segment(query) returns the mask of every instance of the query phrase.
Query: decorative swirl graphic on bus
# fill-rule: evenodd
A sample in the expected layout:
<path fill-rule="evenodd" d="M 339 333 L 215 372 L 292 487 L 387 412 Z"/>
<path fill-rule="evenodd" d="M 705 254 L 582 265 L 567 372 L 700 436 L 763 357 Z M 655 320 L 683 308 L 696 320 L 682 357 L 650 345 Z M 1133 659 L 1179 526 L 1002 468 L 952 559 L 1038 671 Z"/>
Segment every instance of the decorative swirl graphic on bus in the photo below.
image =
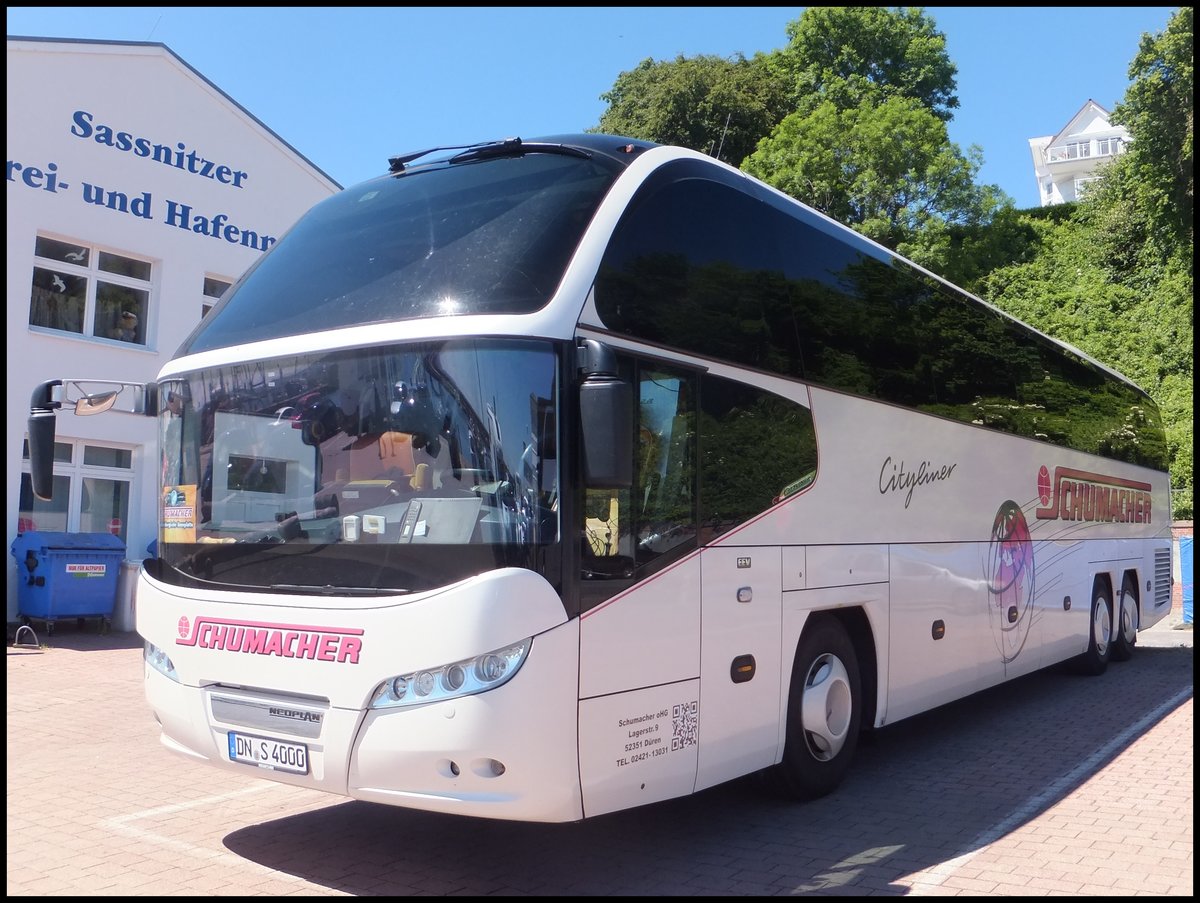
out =
<path fill-rule="evenodd" d="M 995 515 L 985 566 L 989 597 L 989 623 L 1003 662 L 1013 662 L 1020 653 L 1028 637 L 1033 618 L 1034 568 L 1033 546 L 1027 522 L 1020 506 L 1012 500 L 1006 500 Z"/>

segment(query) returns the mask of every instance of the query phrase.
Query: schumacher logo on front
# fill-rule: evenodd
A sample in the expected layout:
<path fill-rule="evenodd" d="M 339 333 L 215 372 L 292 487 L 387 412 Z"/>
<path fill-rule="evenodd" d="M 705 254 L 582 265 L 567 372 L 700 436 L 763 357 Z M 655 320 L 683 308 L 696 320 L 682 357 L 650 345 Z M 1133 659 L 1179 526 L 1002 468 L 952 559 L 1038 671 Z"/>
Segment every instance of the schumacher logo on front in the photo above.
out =
<path fill-rule="evenodd" d="M 198 618 L 193 627 L 186 617 L 180 617 L 177 645 L 233 652 L 354 664 L 358 663 L 361 650 L 363 630 L 258 622 L 246 622 L 224 619 Z"/>

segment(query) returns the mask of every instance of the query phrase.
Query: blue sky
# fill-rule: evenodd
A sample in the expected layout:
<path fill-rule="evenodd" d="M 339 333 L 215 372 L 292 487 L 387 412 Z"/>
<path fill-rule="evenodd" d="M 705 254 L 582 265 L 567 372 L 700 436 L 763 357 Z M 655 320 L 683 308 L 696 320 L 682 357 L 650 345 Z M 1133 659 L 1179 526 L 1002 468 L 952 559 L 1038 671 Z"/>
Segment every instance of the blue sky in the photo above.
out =
<path fill-rule="evenodd" d="M 799 17 L 804 7 L 420 7 L 276 9 L 261 7 L 7 7 L 7 35 L 162 42 L 344 187 L 385 172 L 388 156 L 429 146 L 576 132 L 595 126 L 607 105 L 600 99 L 620 74 L 647 58 L 765 52 L 785 45 L 787 23 Z M 978 144 L 985 158 L 978 181 L 998 185 L 1022 208 L 1038 203 L 1027 139 L 1057 132 L 1089 98 L 1111 110 L 1128 87 L 1128 69 L 1143 33 L 1163 31 L 1175 7 L 925 7 L 947 38 L 948 53 L 958 69 L 957 89 L 960 105 L 950 126 L 951 139 L 964 148 Z"/>

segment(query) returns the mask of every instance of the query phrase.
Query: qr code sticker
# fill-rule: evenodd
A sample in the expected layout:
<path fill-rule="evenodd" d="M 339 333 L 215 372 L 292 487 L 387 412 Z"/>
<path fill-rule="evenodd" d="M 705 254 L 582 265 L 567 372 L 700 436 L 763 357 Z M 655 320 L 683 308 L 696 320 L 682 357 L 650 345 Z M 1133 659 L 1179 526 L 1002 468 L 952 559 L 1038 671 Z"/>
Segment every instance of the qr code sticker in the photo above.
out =
<path fill-rule="evenodd" d="M 679 750 L 697 743 L 698 719 L 698 701 L 691 702 L 674 705 L 672 709 L 672 725 L 673 733 L 671 743 L 671 750 Z"/>

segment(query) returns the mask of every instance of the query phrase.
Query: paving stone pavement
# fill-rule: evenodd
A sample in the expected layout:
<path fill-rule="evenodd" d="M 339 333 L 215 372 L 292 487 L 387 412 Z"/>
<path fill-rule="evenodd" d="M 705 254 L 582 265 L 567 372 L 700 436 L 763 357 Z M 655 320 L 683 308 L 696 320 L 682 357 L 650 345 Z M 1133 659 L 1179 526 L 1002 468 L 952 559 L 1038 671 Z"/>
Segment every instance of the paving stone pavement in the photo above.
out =
<path fill-rule="evenodd" d="M 1132 662 L 1111 665 L 1101 678 L 1080 678 L 1048 670 L 883 729 L 864 740 L 847 782 L 832 796 L 803 805 L 773 799 L 754 780 L 737 781 L 690 797 L 571 825 L 531 825 L 419 813 L 348 800 L 201 766 L 164 750 L 142 692 L 141 641 L 136 635 L 63 627 L 31 648 L 9 646 L 7 661 L 7 887 L 9 896 L 556 895 L 689 895 L 1193 896 L 1193 669 L 1191 628 L 1179 631 L 1177 615 L 1144 632 Z"/>

